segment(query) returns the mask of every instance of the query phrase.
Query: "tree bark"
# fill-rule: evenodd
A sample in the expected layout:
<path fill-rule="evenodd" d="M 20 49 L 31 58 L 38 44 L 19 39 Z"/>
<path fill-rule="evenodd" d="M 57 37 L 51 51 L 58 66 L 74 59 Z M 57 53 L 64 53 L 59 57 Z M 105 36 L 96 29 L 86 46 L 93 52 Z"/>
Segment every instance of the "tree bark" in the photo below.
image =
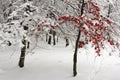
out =
<path fill-rule="evenodd" d="M 52 36 L 51 36 L 53 32 L 51 28 L 49 34 L 48 44 L 52 45 L 51 44 Z"/>
<path fill-rule="evenodd" d="M 30 47 L 30 42 L 28 40 L 27 45 L 28 50 Z"/>
<path fill-rule="evenodd" d="M 73 57 L 73 76 L 75 77 L 77 74 L 77 54 L 79 41 L 81 33 L 81 30 L 79 28 L 77 39 L 75 45 L 75 51 Z M 85 5 L 84 0 L 82 0 L 81 13 L 80 17 L 81 16 L 83 15 L 84 7 Z M 81 22 L 80 27 L 82 27 L 83 23 L 82 24 Z"/>
<path fill-rule="evenodd" d="M 76 76 L 77 74 L 77 54 L 78 48 L 79 40 L 81 33 L 81 31 L 79 30 L 76 42 L 74 55 L 73 56 L 73 76 Z"/>
<path fill-rule="evenodd" d="M 51 38 L 53 37 L 49 36 L 48 43 L 49 44 L 51 45 Z"/>
<path fill-rule="evenodd" d="M 46 43 L 48 40 L 48 34 L 46 34 Z"/>
<path fill-rule="evenodd" d="M 67 37 L 66 40 L 66 47 L 69 46 L 69 41 Z"/>
<path fill-rule="evenodd" d="M 56 42 L 55 37 L 56 33 L 57 32 L 53 31 L 53 45 L 56 45 Z"/>
<path fill-rule="evenodd" d="M 107 17 L 110 17 L 111 9 L 111 5 L 109 4 L 108 14 Z"/>
<path fill-rule="evenodd" d="M 20 68 L 24 67 L 25 54 L 26 50 L 26 40 L 23 40 L 22 42 L 24 46 L 21 48 L 21 53 L 19 62 L 19 66 Z"/>

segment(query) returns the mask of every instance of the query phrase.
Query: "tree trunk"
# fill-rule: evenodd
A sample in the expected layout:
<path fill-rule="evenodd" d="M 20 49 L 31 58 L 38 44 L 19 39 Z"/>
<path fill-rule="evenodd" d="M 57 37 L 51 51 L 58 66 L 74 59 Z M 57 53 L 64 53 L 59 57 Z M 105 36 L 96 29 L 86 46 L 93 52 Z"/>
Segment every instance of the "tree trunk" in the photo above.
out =
<path fill-rule="evenodd" d="M 24 46 L 21 48 L 21 53 L 19 63 L 19 67 L 22 67 L 20 68 L 24 67 L 25 54 L 26 50 L 26 40 L 23 40 L 22 42 Z"/>
<path fill-rule="evenodd" d="M 77 74 L 77 53 L 78 49 L 79 39 L 81 34 L 81 30 L 79 28 L 79 30 L 76 42 L 75 47 L 75 51 L 73 57 L 73 76 L 75 77 Z M 83 15 L 84 7 L 85 5 L 84 0 L 82 0 L 81 13 L 80 17 L 81 16 Z M 81 23 L 80 26 L 81 28 L 83 25 L 83 23 Z"/>
<path fill-rule="evenodd" d="M 49 44 L 51 45 L 51 36 L 49 36 L 48 43 Z"/>
<path fill-rule="evenodd" d="M 76 42 L 74 55 L 73 56 L 73 76 L 76 76 L 77 74 L 77 54 L 78 48 L 79 40 L 81 33 L 81 31 L 79 30 Z"/>
<path fill-rule="evenodd" d="M 30 42 L 28 40 L 27 45 L 28 50 L 30 47 Z"/>
<path fill-rule="evenodd" d="M 69 46 L 69 41 L 67 37 L 66 40 L 66 47 Z"/>
<path fill-rule="evenodd" d="M 53 35 L 53 45 L 56 45 L 55 35 L 54 37 Z"/>
<path fill-rule="evenodd" d="M 46 43 L 48 40 L 48 34 L 46 34 Z"/>
<path fill-rule="evenodd" d="M 56 45 L 56 42 L 55 37 L 56 33 L 57 32 L 53 31 L 53 45 Z"/>
<path fill-rule="evenodd" d="M 109 4 L 108 14 L 107 17 L 110 17 L 111 9 L 111 5 Z"/>
<path fill-rule="evenodd" d="M 50 35 L 49 34 L 48 44 L 52 45 L 51 44 L 51 42 L 52 36 L 51 36 L 53 32 L 51 28 L 49 33 Z"/>

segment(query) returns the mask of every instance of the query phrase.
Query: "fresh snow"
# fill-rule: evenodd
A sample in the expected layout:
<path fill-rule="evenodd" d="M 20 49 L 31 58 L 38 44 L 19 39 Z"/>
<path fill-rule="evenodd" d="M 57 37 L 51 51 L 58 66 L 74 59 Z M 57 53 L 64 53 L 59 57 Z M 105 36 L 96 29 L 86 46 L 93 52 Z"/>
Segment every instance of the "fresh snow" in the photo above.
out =
<path fill-rule="evenodd" d="M 72 63 L 73 63 L 72 59 L 74 51 L 74 47 L 73 49 L 72 46 L 65 47 L 62 45 L 52 46 L 48 46 L 48 44 L 46 49 L 43 45 L 42 47 L 39 46 L 32 51 L 32 52 L 28 54 L 27 52 L 25 62 L 25 67 L 23 68 L 19 68 L 18 66 L 18 62 L 20 54 L 20 49 L 16 47 L 13 47 L 13 46 L 0 49 L 0 80 L 120 80 L 120 75 L 119 77 L 120 71 L 120 58 L 114 55 L 112 56 L 106 55 L 98 57 L 95 57 L 95 55 L 93 49 L 89 48 L 90 45 L 87 46 L 87 45 L 82 49 L 79 50 L 78 55 L 78 67 L 77 65 L 78 75 L 75 77 L 73 77 L 72 72 Z M 104 53 L 107 51 L 103 51 Z"/>
<path fill-rule="evenodd" d="M 100 57 L 96 55 L 94 49 L 90 47 L 92 45 L 86 45 L 81 49 L 79 49 L 78 56 L 77 71 L 78 73 L 76 77 L 73 77 L 72 69 L 73 67 L 73 62 L 74 46 L 71 46 L 65 47 L 64 42 L 60 43 L 55 46 L 51 46 L 44 43 L 40 43 L 36 44 L 35 37 L 33 41 L 30 37 L 26 37 L 28 41 L 33 42 L 31 45 L 32 45 L 32 49 L 27 51 L 25 59 L 25 67 L 21 68 L 18 67 L 18 63 L 20 55 L 20 48 L 24 46 L 21 43 L 21 38 L 24 34 L 25 35 L 26 31 L 23 31 L 22 27 L 20 27 L 19 23 L 23 21 L 25 22 L 22 24 L 27 24 L 32 25 L 28 27 L 35 29 L 34 28 L 37 24 L 34 22 L 42 22 L 46 21 L 46 25 L 54 25 L 56 21 L 53 20 L 55 19 L 46 18 L 45 16 L 48 14 L 49 10 L 55 13 L 56 17 L 66 14 L 65 16 L 74 15 L 77 11 L 71 7 L 70 6 L 70 5 L 76 8 L 77 1 L 76 0 L 41 0 L 41 5 L 40 7 L 34 6 L 33 6 L 31 2 L 23 3 L 21 5 L 21 0 L 17 0 L 14 4 L 13 2 L 14 7 L 16 7 L 15 11 L 12 12 L 8 18 L 11 18 L 15 16 L 18 16 L 17 12 L 19 11 L 23 11 L 25 16 L 26 15 L 30 17 L 26 18 L 24 18 L 17 20 L 13 20 L 14 26 L 12 26 L 13 32 L 17 34 L 18 32 L 19 37 L 15 37 L 16 41 L 9 39 L 12 37 L 7 33 L 3 35 L 1 34 L 3 34 L 2 30 L 3 26 L 7 28 L 7 24 L 0 24 L 1 32 L 0 37 L 0 41 L 1 45 L 3 43 L 2 41 L 3 39 L 10 40 L 13 44 L 12 46 L 8 47 L 4 44 L 0 46 L 0 80 L 120 80 L 120 75 L 119 77 L 120 71 L 120 58 L 119 51 L 113 51 L 111 47 L 106 45 L 106 49 L 101 51 L 102 55 Z M 116 1 L 114 0 L 95 0 L 98 4 L 101 10 L 102 15 L 105 16 L 108 14 L 109 4 L 112 5 L 111 7 L 116 10 L 111 12 L 111 20 L 117 25 L 119 25 L 119 6 L 118 6 L 119 2 L 120 1 L 116 0 L 118 4 L 114 2 Z M 64 30 L 69 36 L 69 34 L 75 37 L 76 33 L 76 30 L 75 33 L 72 27 L 73 27 L 73 25 L 67 24 L 63 24 L 65 30 Z M 36 9 L 36 13 L 25 13 L 23 9 L 28 5 L 33 8 Z M 44 27 L 46 33 L 49 29 L 48 27 Z M 90 18 L 93 16 L 90 14 L 85 14 Z M 29 18 L 34 20 L 33 22 L 29 22 Z M 114 25 L 115 30 L 119 30 L 119 28 L 115 26 Z M 67 6 L 65 2 L 69 1 L 68 5 Z M 71 27 L 67 30 L 67 26 Z M 52 5 L 55 1 L 55 5 L 54 6 Z M 69 9 L 66 12 L 65 8 Z M 20 44 L 16 46 L 14 43 L 18 44 Z M 36 49 L 34 46 L 36 46 L 37 45 Z M 112 56 L 108 55 L 111 54 Z M 39 40 L 42 41 L 42 40 L 43 39 Z M 70 32 L 71 31 L 72 31 L 74 32 Z M 67 35 L 63 36 L 64 37 Z M 72 38 L 71 41 L 72 43 Z"/>

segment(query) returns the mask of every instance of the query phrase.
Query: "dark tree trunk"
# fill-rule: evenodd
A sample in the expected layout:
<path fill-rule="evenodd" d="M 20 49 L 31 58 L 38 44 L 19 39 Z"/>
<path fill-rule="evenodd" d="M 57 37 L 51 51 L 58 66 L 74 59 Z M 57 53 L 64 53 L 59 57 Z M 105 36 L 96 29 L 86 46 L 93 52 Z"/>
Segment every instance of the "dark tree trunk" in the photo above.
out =
<path fill-rule="evenodd" d="M 48 40 L 48 34 L 46 34 L 46 43 Z"/>
<path fill-rule="evenodd" d="M 50 35 L 49 34 L 48 44 L 52 45 L 51 44 L 51 42 L 52 36 L 51 36 L 53 32 L 51 28 L 49 33 Z"/>
<path fill-rule="evenodd" d="M 109 4 L 108 14 L 107 17 L 110 17 L 111 9 L 111 5 Z"/>
<path fill-rule="evenodd" d="M 56 45 L 55 35 L 54 37 L 53 35 L 53 45 Z"/>
<path fill-rule="evenodd" d="M 56 45 L 56 42 L 55 37 L 56 33 L 57 32 L 53 31 L 53 45 Z"/>
<path fill-rule="evenodd" d="M 28 40 L 27 45 L 28 50 L 30 46 L 30 42 Z"/>
<path fill-rule="evenodd" d="M 80 29 L 79 31 L 76 42 L 74 55 L 73 56 L 73 76 L 76 76 L 77 74 L 77 54 L 78 48 L 79 40 L 81 33 Z"/>
<path fill-rule="evenodd" d="M 69 46 L 69 41 L 67 37 L 66 40 L 66 47 Z"/>
<path fill-rule="evenodd" d="M 51 45 L 51 38 L 53 37 L 49 36 L 48 43 L 49 44 Z"/>
<path fill-rule="evenodd" d="M 22 67 L 20 68 L 24 67 L 25 54 L 26 50 L 26 40 L 23 40 L 22 42 L 24 46 L 21 48 L 21 53 L 19 63 L 19 67 Z"/>
<path fill-rule="evenodd" d="M 75 51 L 73 57 L 73 76 L 75 77 L 77 74 L 77 54 L 79 41 L 81 33 L 81 30 L 79 29 L 78 35 L 77 38 L 75 45 Z M 82 0 L 81 13 L 81 17 L 83 15 L 84 7 L 85 5 L 84 0 Z M 84 25 L 83 24 L 83 23 L 80 24 L 80 28 Z"/>

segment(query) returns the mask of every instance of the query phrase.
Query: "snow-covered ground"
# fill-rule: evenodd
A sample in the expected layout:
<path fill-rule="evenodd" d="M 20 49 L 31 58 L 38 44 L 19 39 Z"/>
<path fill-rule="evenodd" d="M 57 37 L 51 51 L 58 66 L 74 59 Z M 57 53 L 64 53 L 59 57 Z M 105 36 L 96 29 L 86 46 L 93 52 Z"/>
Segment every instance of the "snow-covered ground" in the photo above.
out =
<path fill-rule="evenodd" d="M 54 46 L 56 47 L 42 48 L 36 48 L 33 52 L 35 53 L 30 53 L 26 55 L 25 63 L 25 67 L 23 68 L 19 68 L 18 65 L 17 67 L 20 54 L 20 49 L 15 47 L 11 47 L 2 49 L 0 49 L 0 80 L 120 80 L 120 75 L 119 77 L 120 71 L 120 58 L 116 56 L 107 56 L 109 55 L 99 57 L 95 57 L 91 48 L 87 50 L 83 49 L 79 50 L 78 57 L 78 68 L 77 66 L 78 71 L 78 75 L 75 77 L 72 76 L 72 72 L 73 54 L 74 50 L 72 47 Z"/>

